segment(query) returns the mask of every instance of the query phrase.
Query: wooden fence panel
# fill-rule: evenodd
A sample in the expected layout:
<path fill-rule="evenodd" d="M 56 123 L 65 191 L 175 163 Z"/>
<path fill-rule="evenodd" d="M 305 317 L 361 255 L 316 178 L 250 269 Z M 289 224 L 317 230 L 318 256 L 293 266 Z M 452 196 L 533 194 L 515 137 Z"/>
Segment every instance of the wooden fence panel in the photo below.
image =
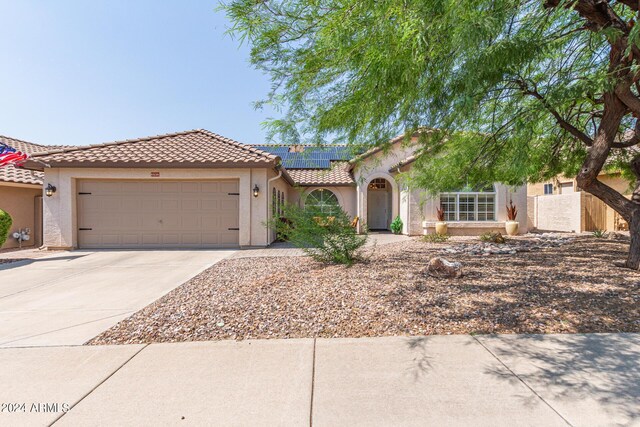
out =
<path fill-rule="evenodd" d="M 607 230 L 607 205 L 599 199 L 592 195 L 584 192 L 582 194 L 582 206 L 583 212 L 582 211 L 583 231 Z"/>

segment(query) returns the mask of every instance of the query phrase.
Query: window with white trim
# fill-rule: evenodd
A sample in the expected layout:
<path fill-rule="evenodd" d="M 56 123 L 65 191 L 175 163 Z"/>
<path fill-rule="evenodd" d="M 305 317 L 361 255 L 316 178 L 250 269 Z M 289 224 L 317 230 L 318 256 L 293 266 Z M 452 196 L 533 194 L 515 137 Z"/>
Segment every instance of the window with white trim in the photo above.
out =
<path fill-rule="evenodd" d="M 553 194 L 553 184 L 551 183 L 547 183 L 549 184 L 544 184 L 544 194 L 546 195 Z"/>
<path fill-rule="evenodd" d="M 333 215 L 337 214 L 339 211 L 339 203 L 336 195 L 332 191 L 321 188 L 312 191 L 307 196 L 305 200 L 305 208 L 311 208 L 320 214 Z"/>
<path fill-rule="evenodd" d="M 467 187 L 460 191 L 440 193 L 440 205 L 444 212 L 445 216 L 445 221 L 495 221 L 496 215 L 496 205 L 495 200 L 496 196 L 495 187 L 491 185 L 474 188 Z"/>

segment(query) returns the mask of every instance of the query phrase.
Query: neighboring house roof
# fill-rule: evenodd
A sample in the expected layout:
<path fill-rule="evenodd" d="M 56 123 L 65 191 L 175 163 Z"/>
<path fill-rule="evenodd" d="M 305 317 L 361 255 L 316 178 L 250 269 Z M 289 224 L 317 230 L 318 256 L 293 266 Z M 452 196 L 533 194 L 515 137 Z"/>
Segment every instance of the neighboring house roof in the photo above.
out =
<path fill-rule="evenodd" d="M 43 172 L 27 170 L 10 166 L 5 166 L 0 168 L 0 182 L 7 182 L 25 184 L 42 185 L 43 181 Z M 0 143 L 8 145 L 22 152 L 30 155 L 39 152 L 47 150 L 50 147 L 0 135 Z"/>
<path fill-rule="evenodd" d="M 278 163 L 280 157 L 202 129 L 93 145 L 44 151 L 32 157 L 53 167 L 205 167 L 209 166 L 240 167 L 252 166 L 267 167 Z M 43 165 L 28 160 L 25 167 L 42 171 Z"/>
<path fill-rule="evenodd" d="M 294 182 L 296 184 L 302 186 L 314 186 L 325 185 L 336 186 L 355 185 L 355 181 L 350 171 L 350 167 L 348 162 L 334 162 L 329 169 L 287 169 L 288 174 Z"/>

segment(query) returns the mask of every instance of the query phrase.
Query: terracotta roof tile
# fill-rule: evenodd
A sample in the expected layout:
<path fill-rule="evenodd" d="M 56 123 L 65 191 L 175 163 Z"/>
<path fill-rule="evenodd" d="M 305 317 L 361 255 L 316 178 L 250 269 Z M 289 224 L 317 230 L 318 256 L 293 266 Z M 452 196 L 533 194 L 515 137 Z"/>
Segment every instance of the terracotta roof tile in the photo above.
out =
<path fill-rule="evenodd" d="M 43 181 L 43 172 L 26 170 L 12 166 L 5 166 L 0 168 L 0 182 L 11 182 L 16 183 L 42 185 Z M 31 154 L 47 150 L 49 147 L 42 145 L 28 142 L 0 135 L 0 143 L 8 145 L 24 153 Z"/>
<path fill-rule="evenodd" d="M 289 175 L 296 185 L 304 186 L 325 185 L 333 185 L 338 186 L 351 185 L 355 185 L 355 182 L 350 172 L 349 162 L 335 162 L 330 169 L 286 169 Z"/>
<path fill-rule="evenodd" d="M 52 166 L 82 167 L 89 166 L 107 167 L 112 166 L 141 167 L 159 166 L 182 167 L 196 167 L 216 164 L 221 166 L 256 165 L 266 166 L 277 162 L 278 157 L 250 146 L 202 129 L 189 131 L 94 145 L 46 151 L 33 157 Z M 26 166 L 35 169 L 43 168 L 34 162 L 27 162 Z"/>

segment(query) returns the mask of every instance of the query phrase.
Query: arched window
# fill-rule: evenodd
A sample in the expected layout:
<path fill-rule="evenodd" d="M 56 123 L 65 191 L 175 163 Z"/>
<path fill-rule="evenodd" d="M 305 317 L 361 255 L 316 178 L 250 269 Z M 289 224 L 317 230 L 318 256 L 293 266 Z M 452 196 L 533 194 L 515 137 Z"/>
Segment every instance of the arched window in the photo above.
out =
<path fill-rule="evenodd" d="M 319 213 L 327 215 L 335 215 L 339 210 L 339 203 L 337 197 L 331 190 L 321 189 L 314 190 L 308 194 L 305 200 L 305 208 L 310 208 L 315 210 Z"/>
<path fill-rule="evenodd" d="M 279 217 L 281 214 L 281 194 L 280 190 L 277 190 L 277 207 L 276 211 Z"/>
<path fill-rule="evenodd" d="M 277 191 L 275 187 L 272 190 L 272 203 L 271 207 L 272 213 L 272 217 L 275 218 L 277 213 L 277 197 L 276 193 Z"/>
<path fill-rule="evenodd" d="M 496 191 L 494 185 L 482 185 L 474 188 L 467 186 L 459 191 L 440 193 L 440 205 L 444 212 L 446 221 L 495 221 L 496 215 L 496 205 L 495 201 L 496 195 Z"/>
<path fill-rule="evenodd" d="M 279 213 L 281 217 L 282 215 L 284 210 L 285 200 L 285 195 L 283 190 L 280 195 L 280 209 Z"/>

